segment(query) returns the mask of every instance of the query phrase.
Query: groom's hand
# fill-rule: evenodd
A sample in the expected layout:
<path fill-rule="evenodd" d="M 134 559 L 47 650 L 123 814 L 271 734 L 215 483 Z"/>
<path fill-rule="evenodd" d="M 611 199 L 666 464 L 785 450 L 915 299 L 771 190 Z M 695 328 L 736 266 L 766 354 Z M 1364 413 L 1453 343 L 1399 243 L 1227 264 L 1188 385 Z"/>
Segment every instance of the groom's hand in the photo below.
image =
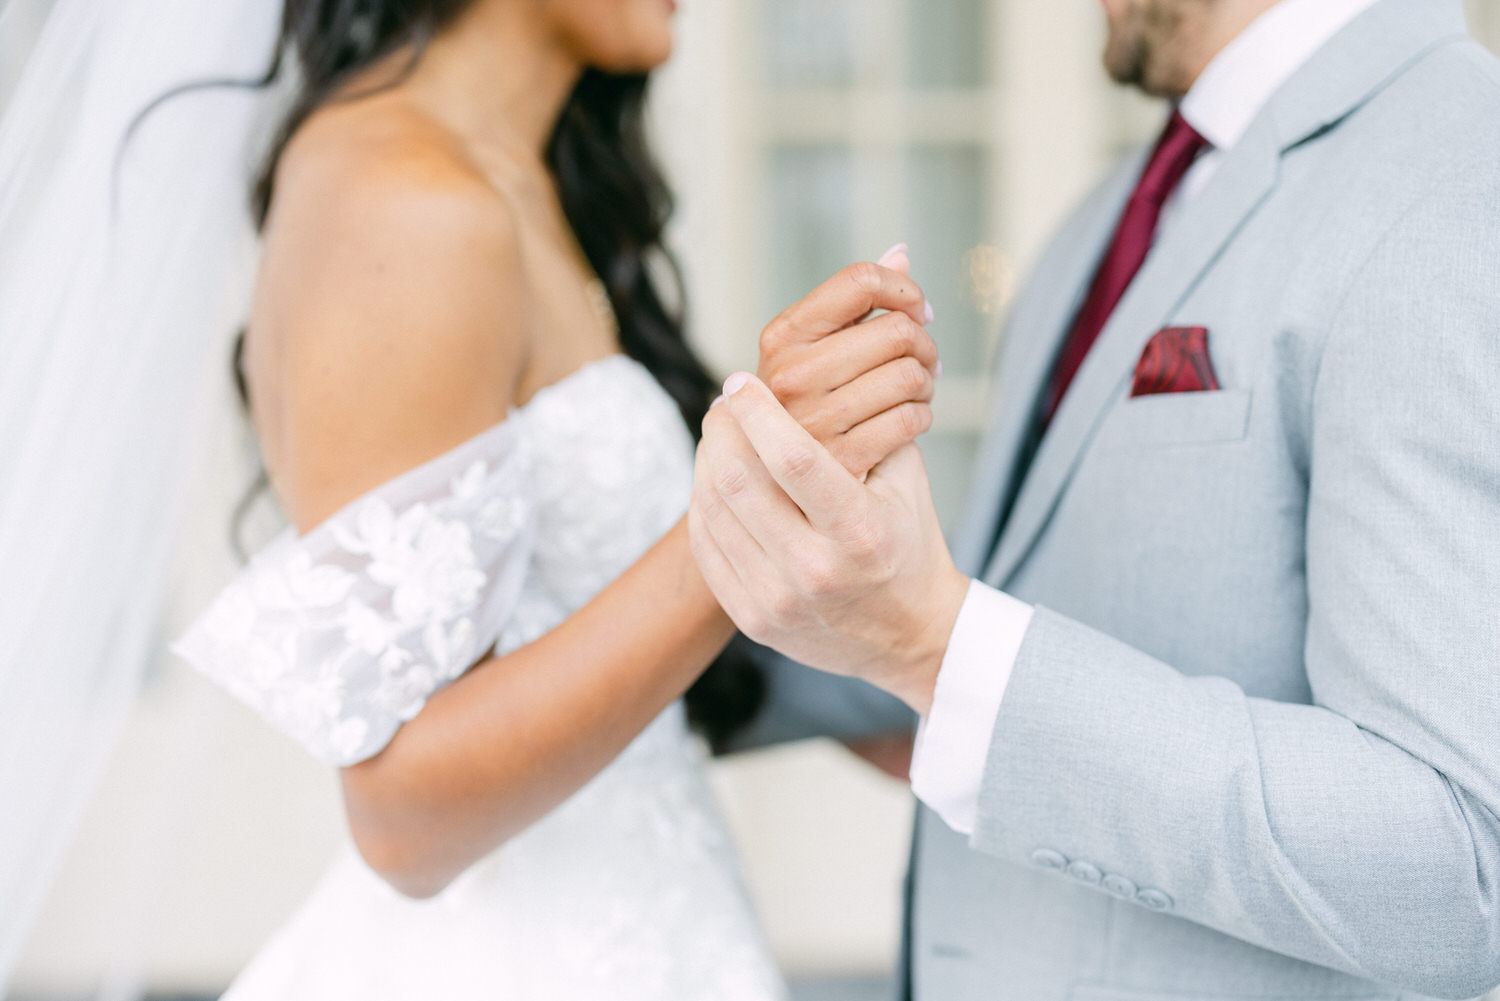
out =
<path fill-rule="evenodd" d="M 761 335 L 758 374 L 787 411 L 847 469 L 859 477 L 892 452 L 926 431 L 933 421 L 930 406 L 938 363 L 937 348 L 923 326 L 932 316 L 921 288 L 908 276 L 909 263 L 904 246 L 899 245 L 877 262 L 847 266 L 768 324 Z M 889 310 L 870 319 L 872 311 Z"/>
<path fill-rule="evenodd" d="M 762 382 L 742 373 L 726 382 L 726 399 L 709 412 L 699 450 L 689 524 L 692 548 L 703 575 L 726 612 L 747 636 L 811 667 L 862 678 L 898 696 L 924 716 L 930 708 L 935 680 L 970 581 L 954 567 L 939 527 L 922 458 L 915 445 L 904 445 L 860 482 L 786 412 Z"/>

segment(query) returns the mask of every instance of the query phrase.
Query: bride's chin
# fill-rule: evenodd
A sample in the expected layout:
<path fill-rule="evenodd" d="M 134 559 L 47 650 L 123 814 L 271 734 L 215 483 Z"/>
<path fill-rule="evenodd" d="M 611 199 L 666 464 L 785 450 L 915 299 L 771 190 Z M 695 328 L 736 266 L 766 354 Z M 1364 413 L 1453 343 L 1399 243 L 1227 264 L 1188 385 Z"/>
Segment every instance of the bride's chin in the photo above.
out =
<path fill-rule="evenodd" d="M 668 61 L 674 50 L 673 15 L 677 6 L 676 0 L 635 0 L 632 4 L 619 10 L 621 17 L 617 23 L 618 29 L 613 35 L 611 47 L 619 46 L 608 61 L 612 65 L 599 65 L 599 69 L 622 75 L 649 73 Z"/>
<path fill-rule="evenodd" d="M 638 32 L 635 43 L 632 62 L 633 66 L 621 72 L 647 73 L 666 63 L 673 53 L 674 41 L 670 15 L 651 25 L 650 29 Z"/>
<path fill-rule="evenodd" d="M 663 44 L 649 47 L 643 46 L 640 50 L 608 60 L 593 63 L 592 68 L 615 75 L 626 76 L 648 74 L 656 70 L 668 61 L 672 54 L 673 48 L 670 38 Z"/>

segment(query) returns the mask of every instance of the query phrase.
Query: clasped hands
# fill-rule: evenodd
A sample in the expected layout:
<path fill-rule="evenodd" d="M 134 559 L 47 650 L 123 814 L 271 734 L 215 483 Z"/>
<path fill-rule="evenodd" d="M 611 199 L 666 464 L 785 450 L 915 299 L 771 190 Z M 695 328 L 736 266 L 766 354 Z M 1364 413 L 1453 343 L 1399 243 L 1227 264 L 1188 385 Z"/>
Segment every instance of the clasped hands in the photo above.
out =
<path fill-rule="evenodd" d="M 705 419 L 688 522 L 693 554 L 709 586 L 728 615 L 747 636 L 813 668 L 862 678 L 899 697 L 924 716 L 930 708 L 937 673 L 970 582 L 953 564 L 940 530 L 923 461 L 914 439 L 929 428 L 938 352 L 924 326 L 932 317 L 921 289 L 909 276 L 906 252 L 898 246 L 877 264 L 857 264 L 845 269 L 772 321 L 761 334 L 758 376 L 735 373 Z"/>

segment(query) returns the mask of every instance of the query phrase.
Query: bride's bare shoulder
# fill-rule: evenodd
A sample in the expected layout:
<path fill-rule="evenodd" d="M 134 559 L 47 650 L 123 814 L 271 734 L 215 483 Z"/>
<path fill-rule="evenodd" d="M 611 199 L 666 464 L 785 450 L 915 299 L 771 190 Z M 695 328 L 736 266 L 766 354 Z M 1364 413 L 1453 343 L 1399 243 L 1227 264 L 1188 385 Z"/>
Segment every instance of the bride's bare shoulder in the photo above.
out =
<path fill-rule="evenodd" d="M 269 405 L 258 423 L 295 520 L 314 522 L 350 498 L 504 418 L 530 343 L 528 297 L 515 221 L 508 206 L 442 130 L 397 103 L 376 98 L 330 108 L 299 129 L 282 157 L 268 219 L 247 357 Z"/>
<path fill-rule="evenodd" d="M 298 129 L 284 149 L 277 166 L 267 234 L 269 240 L 289 229 L 300 235 L 333 227 L 352 226 L 373 237 L 390 234 L 404 238 L 441 239 L 457 236 L 515 241 L 515 223 L 508 204 L 472 159 L 460 140 L 396 92 L 328 106 L 315 113 Z"/>

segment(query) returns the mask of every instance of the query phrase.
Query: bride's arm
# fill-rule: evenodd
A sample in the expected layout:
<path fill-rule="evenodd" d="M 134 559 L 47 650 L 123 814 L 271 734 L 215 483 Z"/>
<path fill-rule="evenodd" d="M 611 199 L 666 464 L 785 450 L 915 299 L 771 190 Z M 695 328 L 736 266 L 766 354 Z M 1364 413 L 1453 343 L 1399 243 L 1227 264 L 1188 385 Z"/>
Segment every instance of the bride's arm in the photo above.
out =
<path fill-rule="evenodd" d="M 513 220 L 488 187 L 440 162 L 412 162 L 410 154 L 350 183 L 321 184 L 315 173 L 284 184 L 269 231 L 256 326 L 249 348 L 256 421 L 277 490 L 299 528 L 305 531 L 370 489 L 504 419 L 530 342 L 528 298 Z M 701 579 L 680 524 L 620 578 L 557 628 L 524 648 L 482 662 L 432 697 L 379 754 L 341 771 L 346 811 L 354 842 L 372 867 L 401 892 L 418 897 L 437 893 L 469 865 L 547 813 L 601 770 L 703 671 L 734 631 Z M 838 393 L 802 393 L 828 438 L 841 437 L 852 459 L 925 427 L 922 407 L 900 409 L 904 400 L 929 398 L 931 386 L 902 366 L 878 376 L 865 375 Z M 892 306 L 920 314 L 920 293 L 856 268 L 852 288 L 836 289 L 834 310 Z M 886 320 L 887 335 L 868 368 L 903 353 L 931 353 L 906 323 Z M 817 304 L 777 322 L 783 337 L 815 317 Z M 844 425 L 874 414 L 890 414 L 863 432 Z M 804 381 L 827 362 L 805 359 Z"/>
<path fill-rule="evenodd" d="M 583 608 L 535 642 L 506 655 L 485 660 L 432 698 L 379 755 L 341 771 L 346 810 L 354 840 L 370 866 L 401 892 L 418 898 L 436 893 L 472 863 L 549 812 L 598 773 L 703 671 L 735 631 L 700 578 L 688 549 L 685 525 L 680 523 L 645 556 Z"/>

